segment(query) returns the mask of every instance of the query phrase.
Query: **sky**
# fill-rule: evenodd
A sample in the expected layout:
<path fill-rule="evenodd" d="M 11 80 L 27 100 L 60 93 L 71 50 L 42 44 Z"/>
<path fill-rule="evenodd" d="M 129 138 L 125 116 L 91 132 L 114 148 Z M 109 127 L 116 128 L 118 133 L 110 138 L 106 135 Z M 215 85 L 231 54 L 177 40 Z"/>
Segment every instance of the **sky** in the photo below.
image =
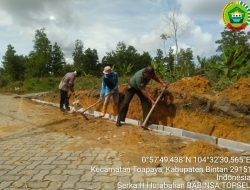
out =
<path fill-rule="evenodd" d="M 140 52 L 147 51 L 154 57 L 157 49 L 163 49 L 163 41 L 160 37 L 161 34 L 171 34 L 168 17 L 174 12 L 182 29 L 178 37 L 180 48 L 192 48 L 195 56 L 209 56 L 216 53 L 216 46 L 215 41 L 220 38 L 220 33 L 225 28 L 221 18 L 222 11 L 228 0 L 0 0 L 0 63 L 9 43 L 15 48 L 18 55 L 28 55 L 33 49 L 33 42 L 36 29 L 44 28 L 49 39 L 52 43 L 57 42 L 63 51 L 67 62 L 72 64 L 72 54 L 74 47 L 75 40 L 80 39 L 83 43 L 85 49 L 89 48 L 93 48 L 97 49 L 100 61 L 105 54 L 115 49 L 118 42 L 123 41 L 128 45 L 133 45 Z M 174 47 L 174 40 L 171 38 L 166 41 L 166 48 Z M 249 4 L 249 0 L 244 1 Z"/>

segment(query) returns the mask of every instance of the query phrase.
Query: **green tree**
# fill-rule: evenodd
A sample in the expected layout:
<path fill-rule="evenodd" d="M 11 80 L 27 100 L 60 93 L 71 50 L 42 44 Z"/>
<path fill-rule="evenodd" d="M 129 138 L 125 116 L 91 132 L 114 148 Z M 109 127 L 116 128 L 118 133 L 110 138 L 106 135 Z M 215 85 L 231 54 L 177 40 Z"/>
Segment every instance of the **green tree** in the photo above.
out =
<path fill-rule="evenodd" d="M 83 44 L 81 40 L 77 39 L 75 42 L 75 45 L 73 53 L 72 52 L 73 59 L 74 63 L 73 61 L 74 67 L 78 70 L 80 70 L 84 72 L 83 67 L 84 69 L 84 63 L 83 59 L 84 55 L 83 48 Z"/>
<path fill-rule="evenodd" d="M 27 76 L 30 77 L 42 77 L 49 76 L 50 74 L 50 67 L 52 59 L 52 47 L 50 42 L 45 32 L 45 29 L 43 28 L 39 30 L 36 30 L 34 42 L 34 50 L 30 53 L 29 58 L 29 60 L 27 66 Z"/>
<path fill-rule="evenodd" d="M 52 48 L 51 56 L 52 58 L 50 68 L 50 73 L 54 76 L 58 76 L 62 75 L 63 66 L 65 63 L 64 55 L 59 45 L 55 42 Z"/>
<path fill-rule="evenodd" d="M 1 66 L 0 68 L 0 76 L 3 76 L 4 74 L 4 70 Z"/>
<path fill-rule="evenodd" d="M 174 68 L 175 68 L 174 64 L 175 60 L 174 50 L 171 48 L 170 48 L 167 56 L 166 57 L 166 62 L 168 66 L 170 75 L 171 75 L 171 78 L 174 78 L 175 77 L 174 72 Z"/>
<path fill-rule="evenodd" d="M 87 74 L 96 75 L 100 74 L 98 62 L 98 54 L 96 49 L 91 50 L 90 48 L 89 48 L 84 51 L 83 60 L 83 66 L 82 68 Z"/>
<path fill-rule="evenodd" d="M 143 68 L 150 64 L 151 62 L 151 58 L 148 52 L 143 52 L 142 54 L 138 53 L 136 49 L 132 46 L 131 45 L 127 46 L 124 42 L 119 42 L 117 45 L 116 50 L 109 52 L 103 57 L 102 62 L 102 66 L 108 65 L 112 66 L 114 70 L 115 70 L 121 75 L 128 75 L 132 74 L 138 70 Z"/>
<path fill-rule="evenodd" d="M 227 29 L 225 29 L 221 34 L 221 39 L 216 41 L 218 45 L 218 47 L 217 51 L 222 53 L 222 57 L 223 63 L 226 68 L 226 74 L 227 78 L 231 79 L 236 77 L 236 78 L 240 77 L 240 76 L 237 71 L 242 71 L 241 67 L 245 68 L 245 66 L 249 64 L 250 54 L 250 46 L 249 42 L 250 38 L 250 32 L 246 33 L 245 31 L 235 31 Z M 247 73 L 243 72 L 244 74 L 250 73 L 250 71 L 247 72 Z"/>
<path fill-rule="evenodd" d="M 157 51 L 156 55 L 151 63 L 153 67 L 160 75 L 162 77 L 164 76 L 167 70 L 167 69 L 164 65 L 164 60 L 163 51 L 161 49 L 157 49 Z"/>
<path fill-rule="evenodd" d="M 153 58 L 152 64 L 155 69 L 159 74 L 161 77 L 162 78 L 168 81 L 173 81 L 175 80 L 175 76 L 173 76 L 174 63 L 175 57 L 173 53 L 173 49 L 170 48 L 168 53 L 166 57 L 163 56 L 163 51 L 159 49 L 157 50 L 156 57 Z"/>
<path fill-rule="evenodd" d="M 219 44 L 218 45 L 217 51 L 220 52 L 224 52 L 225 48 L 229 48 L 230 47 L 239 45 L 244 46 L 249 46 L 249 42 L 248 41 L 250 38 L 250 32 L 247 33 L 243 30 L 239 31 L 235 31 L 225 28 L 223 32 L 221 32 L 221 39 L 217 40 L 215 43 Z"/>
<path fill-rule="evenodd" d="M 71 72 L 75 69 L 74 66 L 75 65 L 69 64 L 64 64 L 62 69 L 61 74 L 64 75 L 69 72 Z"/>
<path fill-rule="evenodd" d="M 207 58 L 205 57 L 197 56 L 197 60 L 199 65 L 198 74 L 205 75 L 206 73 Z"/>
<path fill-rule="evenodd" d="M 179 59 L 177 67 L 179 68 L 177 68 L 179 72 L 179 73 L 181 76 L 182 77 L 190 76 L 194 74 L 195 68 L 193 60 L 193 52 L 191 48 L 187 48 L 186 50 L 182 49 L 181 48 L 178 56 L 178 60 Z"/>
<path fill-rule="evenodd" d="M 222 60 L 222 56 L 218 55 L 214 55 L 207 59 L 205 69 L 206 69 L 205 72 L 206 75 L 209 79 L 211 81 L 215 83 L 216 83 L 222 79 L 223 78 L 224 78 L 226 72 L 226 68 Z"/>
<path fill-rule="evenodd" d="M 161 49 L 157 49 L 156 56 L 155 58 L 154 56 L 154 60 L 159 63 L 159 62 L 164 61 L 164 57 L 163 52 Z"/>
<path fill-rule="evenodd" d="M 22 56 L 20 56 L 16 55 L 16 52 L 13 46 L 9 45 L 7 46 L 7 50 L 4 56 L 3 57 L 3 62 L 2 60 L 3 68 L 3 72 L 5 76 L 9 79 L 14 81 L 18 80 L 22 80 L 24 79 L 25 65 L 25 58 Z"/>
<path fill-rule="evenodd" d="M 81 40 L 76 40 L 75 45 L 75 47 L 72 55 L 73 57 L 74 65 L 75 69 L 82 71 L 82 73 L 94 75 L 96 75 L 100 74 L 99 68 L 100 66 L 98 63 L 98 54 L 96 49 L 93 49 L 93 50 L 89 48 L 84 51 L 84 49 L 83 44 Z"/>
<path fill-rule="evenodd" d="M 138 69 L 137 67 L 133 67 L 138 70 L 151 64 L 152 59 L 149 53 L 150 52 L 144 52 L 140 55 L 139 60 L 139 64 L 136 65 L 138 65 Z"/>

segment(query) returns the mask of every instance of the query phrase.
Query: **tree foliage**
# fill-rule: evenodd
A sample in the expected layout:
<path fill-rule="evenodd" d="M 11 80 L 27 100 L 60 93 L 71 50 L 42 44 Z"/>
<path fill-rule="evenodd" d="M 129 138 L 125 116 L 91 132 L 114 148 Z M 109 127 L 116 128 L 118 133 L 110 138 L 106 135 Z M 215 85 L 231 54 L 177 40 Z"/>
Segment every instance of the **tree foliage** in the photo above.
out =
<path fill-rule="evenodd" d="M 121 75 L 129 75 L 151 64 L 151 57 L 148 52 L 143 52 L 142 54 L 138 53 L 136 49 L 132 46 L 131 45 L 127 46 L 124 42 L 119 42 L 116 47 L 116 50 L 109 52 L 104 56 L 102 60 L 102 64 L 103 66 L 108 65 L 112 66 L 114 70 L 115 70 Z"/>
<path fill-rule="evenodd" d="M 52 60 L 52 47 L 50 42 L 45 32 L 45 29 L 43 28 L 39 30 L 36 30 L 35 35 L 33 50 L 30 54 L 29 57 L 29 59 L 27 67 L 27 77 L 44 77 L 49 76 L 50 72 L 50 67 Z"/>
<path fill-rule="evenodd" d="M 246 33 L 245 31 L 234 31 L 227 29 L 225 29 L 221 34 L 221 39 L 216 41 L 218 45 L 218 47 L 217 51 L 221 53 L 221 56 L 223 64 L 226 69 L 226 77 L 230 79 L 234 78 L 238 78 L 241 76 L 248 75 L 250 74 L 249 67 L 245 67 L 250 64 L 250 42 L 249 44 L 250 36 L 250 32 Z"/>
<path fill-rule="evenodd" d="M 33 77 L 43 77 L 54 76 L 58 76 L 62 75 L 63 71 L 63 65 L 65 64 L 65 60 L 64 55 L 60 47 L 56 41 L 53 46 L 48 38 L 44 28 L 38 30 L 37 30 L 36 30 L 35 34 L 33 50 L 30 52 L 26 66 L 26 77 L 30 78 Z"/>
<path fill-rule="evenodd" d="M 72 54 L 74 67 L 78 70 L 82 70 L 83 68 L 82 69 L 83 65 L 83 55 L 84 57 L 83 49 L 83 45 L 82 41 L 78 39 L 78 40 L 75 41 L 75 46 Z"/>
<path fill-rule="evenodd" d="M 20 56 L 16 55 L 16 52 L 13 46 L 12 45 L 8 45 L 7 48 L 7 50 L 4 56 L 3 57 L 3 62 L 2 60 L 3 67 L 2 72 L 6 77 L 7 78 L 14 81 L 18 80 L 22 80 L 24 79 L 25 65 L 25 58 L 22 56 Z"/>
<path fill-rule="evenodd" d="M 184 49 L 180 49 L 180 52 L 178 54 L 178 64 L 176 68 L 177 72 L 179 73 L 178 78 L 187 77 L 192 76 L 195 72 L 195 67 L 193 59 L 193 52 L 191 48 L 187 48 L 186 50 Z"/>
<path fill-rule="evenodd" d="M 220 54 L 212 56 L 208 58 L 198 56 L 197 58 L 199 65 L 198 72 L 196 73 L 202 74 L 208 77 L 212 81 L 216 83 L 226 83 L 230 84 L 241 77 L 245 77 L 250 76 L 250 46 L 249 42 L 250 38 L 250 32 L 246 33 L 245 31 L 233 31 L 226 28 L 221 34 L 221 38 L 215 42 L 218 44 L 217 52 Z"/>
<path fill-rule="evenodd" d="M 196 70 L 193 59 L 193 53 L 191 49 L 192 48 L 183 49 L 182 48 L 178 54 L 178 63 L 174 68 L 175 57 L 174 52 L 172 48 L 170 48 L 168 53 L 166 57 L 163 56 L 163 51 L 159 49 L 157 50 L 157 54 L 152 63 L 153 66 L 160 75 L 163 78 L 169 81 L 174 81 L 183 77 L 191 76 L 194 75 L 194 74 Z"/>
<path fill-rule="evenodd" d="M 72 53 L 74 64 L 75 69 L 78 70 L 82 71 L 82 73 L 94 75 L 96 75 L 100 74 L 98 62 L 98 54 L 96 49 L 91 49 L 89 48 L 84 51 L 84 49 L 83 42 L 79 39 L 75 41 L 75 47 L 73 53 Z"/>
<path fill-rule="evenodd" d="M 55 42 L 52 48 L 51 57 L 52 58 L 49 67 L 50 65 L 49 71 L 50 69 L 50 74 L 54 76 L 58 76 L 62 75 L 63 67 L 66 64 L 65 61 L 64 55 L 59 45 Z"/>
<path fill-rule="evenodd" d="M 171 82 L 179 79 L 183 77 L 187 77 L 199 74 L 206 76 L 212 81 L 216 83 L 225 85 L 230 84 L 241 77 L 250 77 L 250 32 L 238 31 L 237 32 L 227 29 L 221 32 L 221 38 L 215 42 L 218 46 L 217 50 L 217 54 L 207 57 L 197 56 L 197 62 L 195 62 L 193 52 L 191 48 L 174 50 L 171 47 L 167 53 L 166 48 L 166 40 L 171 37 L 175 39 L 176 47 L 178 47 L 177 37 L 180 35 L 182 27 L 178 25 L 175 15 L 172 15 L 172 35 L 162 34 L 161 38 L 163 41 L 163 50 L 157 48 L 156 55 L 153 60 L 148 52 L 139 53 L 134 46 L 127 45 L 123 42 L 119 42 L 114 50 L 107 52 L 100 64 L 97 49 L 84 48 L 83 42 L 79 39 L 75 41 L 75 46 L 72 53 L 73 61 L 73 65 L 66 64 L 63 51 L 57 42 L 52 45 L 46 33 L 44 28 L 35 31 L 33 50 L 29 54 L 28 56 L 18 55 L 12 45 L 8 45 L 2 62 L 3 68 L 0 68 L 0 79 L 15 81 L 34 77 L 38 78 L 45 77 L 56 77 L 61 76 L 68 72 L 75 70 L 79 70 L 88 75 L 94 75 L 98 76 L 102 74 L 102 70 L 104 66 L 109 65 L 122 76 L 129 76 L 141 69 L 151 64 L 156 70 L 162 78 Z"/>

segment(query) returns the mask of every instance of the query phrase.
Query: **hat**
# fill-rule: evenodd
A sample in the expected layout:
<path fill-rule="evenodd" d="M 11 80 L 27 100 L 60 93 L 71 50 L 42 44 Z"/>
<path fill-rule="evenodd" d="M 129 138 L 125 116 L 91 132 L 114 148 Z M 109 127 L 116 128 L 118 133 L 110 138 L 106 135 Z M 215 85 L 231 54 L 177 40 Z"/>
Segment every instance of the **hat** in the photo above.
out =
<path fill-rule="evenodd" d="M 107 67 L 104 67 L 103 73 L 106 74 L 110 74 L 112 72 L 112 68 L 109 66 L 105 66 Z"/>

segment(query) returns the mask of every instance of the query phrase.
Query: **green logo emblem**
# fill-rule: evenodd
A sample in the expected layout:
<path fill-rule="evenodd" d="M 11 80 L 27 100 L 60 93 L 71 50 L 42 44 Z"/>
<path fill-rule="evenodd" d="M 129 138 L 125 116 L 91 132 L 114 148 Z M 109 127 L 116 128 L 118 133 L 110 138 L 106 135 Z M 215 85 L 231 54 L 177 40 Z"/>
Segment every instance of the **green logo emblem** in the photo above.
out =
<path fill-rule="evenodd" d="M 246 4 L 241 1 L 237 1 L 235 2 L 229 2 L 224 8 L 222 15 L 223 21 L 228 28 L 232 30 L 237 31 L 244 29 L 250 24 L 250 9 Z"/>

